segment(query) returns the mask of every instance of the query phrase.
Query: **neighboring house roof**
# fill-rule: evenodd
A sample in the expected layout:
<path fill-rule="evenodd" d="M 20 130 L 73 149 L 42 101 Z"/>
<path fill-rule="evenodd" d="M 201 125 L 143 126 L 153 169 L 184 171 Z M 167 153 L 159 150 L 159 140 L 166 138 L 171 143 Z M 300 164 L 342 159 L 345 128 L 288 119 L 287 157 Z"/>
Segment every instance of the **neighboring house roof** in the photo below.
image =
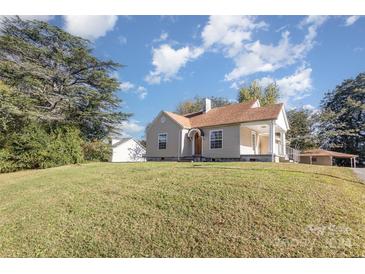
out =
<path fill-rule="evenodd" d="M 170 112 L 165 112 L 168 116 L 174 120 L 179 124 L 185 128 L 202 127 L 221 125 L 264 120 L 273 120 L 277 119 L 283 107 L 283 104 L 276 104 L 263 107 L 251 107 L 255 104 L 256 100 L 254 100 L 247 102 L 228 105 L 221 107 L 213 108 L 207 112 L 197 113 L 191 116 L 191 114 L 187 114 L 190 118 Z"/>
<path fill-rule="evenodd" d="M 142 147 L 143 148 L 145 148 L 141 143 L 133 139 L 134 138 L 126 137 L 128 138 L 123 138 L 119 140 L 111 146 L 114 148 L 130 140 L 132 140 Z"/>
<path fill-rule="evenodd" d="M 300 156 L 330 156 L 340 158 L 351 158 L 358 157 L 358 155 L 357 155 L 342 153 L 331 151 L 320 149 L 312 149 L 310 150 L 306 150 L 301 152 Z"/>
<path fill-rule="evenodd" d="M 130 140 L 131 139 L 133 138 L 123 138 L 117 141 L 117 142 L 112 145 L 112 147 L 116 147 Z"/>

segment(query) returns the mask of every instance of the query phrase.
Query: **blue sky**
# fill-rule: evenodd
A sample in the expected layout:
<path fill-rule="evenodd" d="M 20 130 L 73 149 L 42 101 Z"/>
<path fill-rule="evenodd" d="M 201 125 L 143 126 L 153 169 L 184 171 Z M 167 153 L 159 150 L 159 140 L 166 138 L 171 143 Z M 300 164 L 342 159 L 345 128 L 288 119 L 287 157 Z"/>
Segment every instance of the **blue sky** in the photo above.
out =
<path fill-rule="evenodd" d="M 160 110 L 175 110 L 176 105 L 183 100 L 198 96 L 221 96 L 235 101 L 237 94 L 237 88 L 256 80 L 264 85 L 273 81 L 277 83 L 281 91 L 281 101 L 285 102 L 288 108 L 296 107 L 317 108 L 324 93 L 332 89 L 344 79 L 354 77 L 359 73 L 365 71 L 365 18 L 356 16 L 258 16 L 252 17 L 240 16 L 70 16 L 38 16 L 37 18 L 59 26 L 72 33 L 91 40 L 94 48 L 94 54 L 103 59 L 111 59 L 124 65 L 115 75 L 122 83 L 118 94 L 123 100 L 122 110 L 134 114 L 130 121 L 122 126 L 126 134 L 139 138 L 144 134 L 144 128 Z"/>

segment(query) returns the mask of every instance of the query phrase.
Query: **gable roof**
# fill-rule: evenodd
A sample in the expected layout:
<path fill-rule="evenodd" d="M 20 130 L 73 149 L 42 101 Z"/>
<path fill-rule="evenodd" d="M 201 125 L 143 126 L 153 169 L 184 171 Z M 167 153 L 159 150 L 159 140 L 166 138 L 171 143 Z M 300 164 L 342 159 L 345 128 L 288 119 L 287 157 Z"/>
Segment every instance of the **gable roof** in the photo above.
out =
<path fill-rule="evenodd" d="M 277 119 L 283 107 L 283 104 L 279 104 L 271 105 L 263 107 L 251 107 L 255 104 L 256 100 L 252 100 L 247 102 L 228 105 L 221 107 L 213 108 L 206 113 L 205 112 L 190 114 L 184 116 L 174 113 L 165 111 L 164 113 L 184 128 L 203 127 L 219 125 L 240 123 L 243 122 L 247 122 L 265 120 L 273 120 Z"/>
<path fill-rule="evenodd" d="M 212 109 L 206 113 L 192 117 L 190 119 L 192 127 L 202 127 L 218 125 L 240 123 L 245 122 L 276 119 L 281 111 L 283 105 L 281 104 L 272 105 L 264 107 L 259 107 L 251 108 L 251 107 L 255 101 L 253 102 L 234 104 Z"/>
<path fill-rule="evenodd" d="M 112 147 L 116 147 L 130 140 L 131 139 L 133 138 L 123 138 L 117 141 L 117 142 L 112 145 Z"/>
<path fill-rule="evenodd" d="M 300 156 L 330 156 L 340 158 L 349 158 L 358 157 L 358 155 L 349 154 L 325 150 L 323 149 L 312 149 L 310 150 L 306 150 L 301 152 Z"/>
<path fill-rule="evenodd" d="M 143 148 L 145 148 L 141 143 L 134 139 L 130 137 L 125 137 L 127 138 L 123 138 L 119 140 L 111 146 L 113 147 L 111 148 L 114 148 L 130 140 L 132 140 L 137 143 L 137 144 Z"/>
<path fill-rule="evenodd" d="M 170 117 L 172 119 L 185 128 L 191 128 L 191 126 L 190 119 L 181 115 L 171 112 L 164 111 L 164 113 Z"/>

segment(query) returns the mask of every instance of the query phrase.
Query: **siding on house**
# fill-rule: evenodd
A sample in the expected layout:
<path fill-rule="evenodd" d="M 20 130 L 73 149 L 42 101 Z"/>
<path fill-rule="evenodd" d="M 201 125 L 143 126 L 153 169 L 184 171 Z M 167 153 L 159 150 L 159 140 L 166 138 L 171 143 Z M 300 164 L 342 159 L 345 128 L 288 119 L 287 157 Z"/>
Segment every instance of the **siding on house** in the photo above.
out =
<path fill-rule="evenodd" d="M 269 152 L 269 136 L 267 135 L 260 135 L 260 144 L 259 142 L 260 150 L 260 154 L 268 154 Z"/>
<path fill-rule="evenodd" d="M 174 121 L 167 115 L 162 112 L 157 117 L 152 123 L 148 129 L 146 136 L 146 157 L 179 157 L 180 154 L 179 149 L 179 142 L 182 142 L 181 137 L 182 139 L 181 132 L 182 128 Z M 159 149 L 158 144 L 158 133 L 167 133 L 167 144 L 166 149 Z"/>
<path fill-rule="evenodd" d="M 240 124 L 234 124 L 236 125 L 223 126 L 205 127 L 203 128 L 204 136 L 202 142 L 202 156 L 209 158 L 240 158 Z M 218 149 L 210 149 L 210 130 L 223 129 L 223 147 Z"/>
<path fill-rule="evenodd" d="M 181 151 L 181 156 L 184 157 L 188 157 L 192 155 L 192 143 L 190 139 L 189 140 L 187 133 L 188 135 L 189 130 L 187 129 L 182 129 L 181 132 L 181 144 L 182 142 Z"/>
<path fill-rule="evenodd" d="M 112 148 L 112 155 L 111 162 L 135 162 L 146 161 L 143 157 L 145 153 L 146 152 L 144 147 L 134 140 L 130 139 Z"/>
<path fill-rule="evenodd" d="M 287 119 L 284 108 L 282 108 L 275 122 L 281 129 L 286 131 L 289 130 L 289 127 Z"/>
<path fill-rule="evenodd" d="M 240 130 L 240 154 L 255 154 L 254 150 L 252 146 L 252 142 L 251 137 L 252 132 L 255 132 L 256 134 L 256 153 L 258 153 L 259 145 L 259 139 L 258 141 L 259 136 L 257 132 L 246 127 L 241 127 Z"/>

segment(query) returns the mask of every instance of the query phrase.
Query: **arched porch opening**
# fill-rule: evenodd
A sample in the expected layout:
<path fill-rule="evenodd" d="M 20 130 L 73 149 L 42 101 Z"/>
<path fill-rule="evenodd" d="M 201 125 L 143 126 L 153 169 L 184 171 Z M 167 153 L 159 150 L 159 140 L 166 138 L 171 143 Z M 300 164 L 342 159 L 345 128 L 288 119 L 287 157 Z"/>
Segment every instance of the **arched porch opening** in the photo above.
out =
<path fill-rule="evenodd" d="M 188 134 L 188 138 L 191 140 L 192 144 L 192 156 L 201 156 L 202 152 L 202 137 L 204 134 L 202 130 L 198 128 L 193 128 L 189 130 Z"/>

